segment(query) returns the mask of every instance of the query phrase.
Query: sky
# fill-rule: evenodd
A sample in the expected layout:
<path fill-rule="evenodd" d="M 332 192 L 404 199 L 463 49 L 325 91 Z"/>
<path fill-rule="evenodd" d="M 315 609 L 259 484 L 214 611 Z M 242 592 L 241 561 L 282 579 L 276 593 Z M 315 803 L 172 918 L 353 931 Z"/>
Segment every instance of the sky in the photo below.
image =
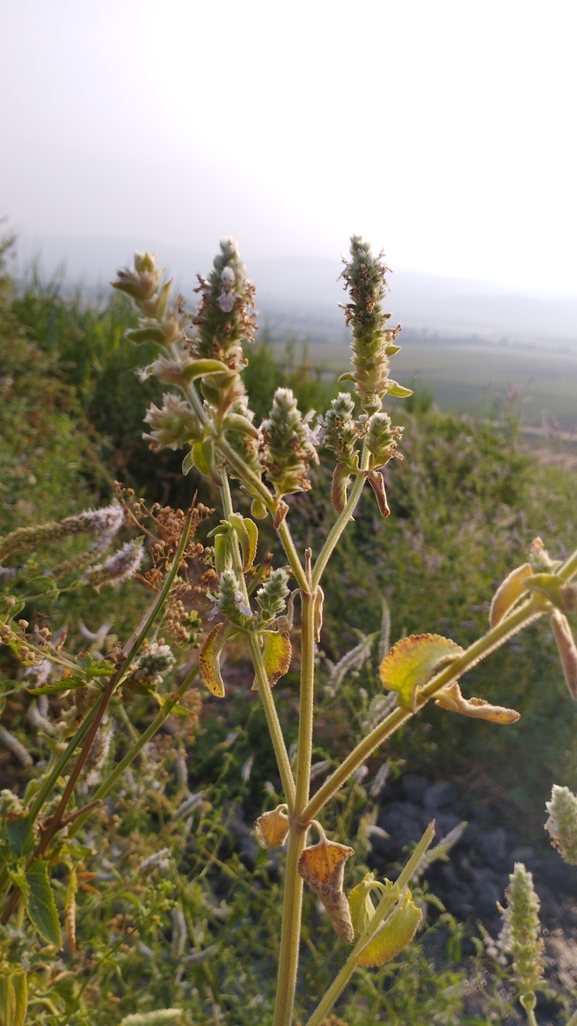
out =
<path fill-rule="evenodd" d="M 0 0 L 0 211 L 24 234 L 135 238 L 212 253 L 223 235 L 235 235 L 247 260 L 299 255 L 339 258 L 351 233 L 359 233 L 386 252 L 388 264 L 435 274 L 494 281 L 518 290 L 577 296 L 577 134 L 575 130 L 577 71 L 574 50 L 577 10 L 573 0 L 354 0 L 294 0 L 283 4 L 265 0 L 81 0 Z"/>

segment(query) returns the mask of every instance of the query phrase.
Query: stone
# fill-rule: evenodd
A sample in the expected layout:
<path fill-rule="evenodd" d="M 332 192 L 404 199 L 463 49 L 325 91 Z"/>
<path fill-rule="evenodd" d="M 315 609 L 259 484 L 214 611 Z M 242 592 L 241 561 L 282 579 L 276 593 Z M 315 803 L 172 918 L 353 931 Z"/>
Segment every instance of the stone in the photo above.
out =
<path fill-rule="evenodd" d="M 476 844 L 477 849 L 484 861 L 490 866 L 499 866 L 506 859 L 507 851 L 507 836 L 504 827 L 497 827 L 495 830 L 483 833 L 478 837 Z"/>
<path fill-rule="evenodd" d="M 406 774 L 402 779 L 401 783 L 405 796 L 412 802 L 421 804 L 426 791 L 429 787 L 429 783 L 425 777 L 413 774 Z"/>
<path fill-rule="evenodd" d="M 451 781 L 440 781 L 428 787 L 423 796 L 423 803 L 426 809 L 436 811 L 451 805 L 457 800 L 457 792 Z"/>
<path fill-rule="evenodd" d="M 412 802 L 405 802 L 395 801 L 381 811 L 378 820 L 378 826 L 389 834 L 389 838 L 370 837 L 374 855 L 391 860 L 401 859 L 403 850 L 409 842 L 419 841 L 424 831 L 423 816 L 422 810 Z"/>

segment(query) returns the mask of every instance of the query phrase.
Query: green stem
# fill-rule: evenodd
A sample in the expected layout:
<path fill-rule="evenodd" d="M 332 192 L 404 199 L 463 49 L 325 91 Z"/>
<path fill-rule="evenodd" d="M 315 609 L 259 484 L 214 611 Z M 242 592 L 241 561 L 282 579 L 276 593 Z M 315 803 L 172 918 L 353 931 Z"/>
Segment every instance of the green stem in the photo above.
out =
<path fill-rule="evenodd" d="M 566 1026 L 577 1026 L 577 1011 L 576 1011 L 567 1022 Z"/>
<path fill-rule="evenodd" d="M 419 690 L 416 703 L 416 712 L 442 687 L 456 680 L 523 627 L 547 611 L 544 600 L 534 597 L 525 602 L 520 608 L 475 642 L 459 657 L 451 662 L 425 686 Z M 363 739 L 313 796 L 302 813 L 302 822 L 307 823 L 316 818 L 323 807 L 352 774 L 387 737 L 414 715 L 409 709 L 397 708 L 388 717 Z"/>
<path fill-rule="evenodd" d="M 289 842 L 285 875 L 281 942 L 274 1019 L 274 1026 L 290 1026 L 297 978 L 301 925 L 303 883 L 298 871 L 298 864 L 305 842 L 306 828 L 303 824 L 302 811 L 308 801 L 310 786 L 310 771 L 312 756 L 314 699 L 314 616 L 315 596 L 308 590 L 301 592 L 302 616 L 300 706 L 295 807 L 289 833 Z"/>
<path fill-rule="evenodd" d="M 344 988 L 352 976 L 358 964 L 358 960 L 363 951 L 374 938 L 392 907 L 396 905 L 404 890 L 408 885 L 422 858 L 432 841 L 435 831 L 433 822 L 428 827 L 396 882 L 397 891 L 383 895 L 374 915 L 365 928 L 348 959 L 305 1026 L 320 1026 L 328 1014 Z"/>
<path fill-rule="evenodd" d="M 263 705 L 269 731 L 275 754 L 284 793 L 290 814 L 293 812 L 295 804 L 295 785 L 288 755 L 269 680 L 264 665 L 262 652 L 256 635 L 250 635 L 249 640 L 249 645 L 259 687 L 259 691 Z"/>
<path fill-rule="evenodd" d="M 293 810 L 295 798 L 295 786 L 282 730 L 263 661 L 262 653 L 257 636 L 252 634 L 249 638 L 249 645 L 258 682 L 268 727 L 275 754 L 284 792 L 289 810 Z M 249 599 L 237 537 L 231 539 L 232 558 L 237 579 L 243 591 L 243 596 L 248 606 Z M 227 474 L 222 473 L 223 482 L 221 491 L 224 516 L 227 520 L 233 512 L 232 498 Z"/>
<path fill-rule="evenodd" d="M 50 793 L 73 755 L 75 750 L 83 739 L 98 711 L 99 706 L 97 702 L 87 715 L 69 742 L 65 750 L 61 755 L 48 775 L 37 794 L 30 808 L 28 815 L 31 822 L 35 821 Z"/>
<path fill-rule="evenodd" d="M 327 536 L 314 566 L 312 578 L 312 589 L 316 588 L 320 581 L 329 559 L 349 521 L 353 519 L 353 515 L 361 495 L 366 479 L 364 473 L 359 472 L 353 486 L 348 500 Z M 364 446 L 361 461 L 361 471 L 366 471 L 369 457 L 368 451 Z"/>
<path fill-rule="evenodd" d="M 304 591 L 309 591 L 309 584 L 303 567 L 294 544 L 290 530 L 285 519 L 281 524 L 277 531 L 293 573 L 299 587 Z"/>

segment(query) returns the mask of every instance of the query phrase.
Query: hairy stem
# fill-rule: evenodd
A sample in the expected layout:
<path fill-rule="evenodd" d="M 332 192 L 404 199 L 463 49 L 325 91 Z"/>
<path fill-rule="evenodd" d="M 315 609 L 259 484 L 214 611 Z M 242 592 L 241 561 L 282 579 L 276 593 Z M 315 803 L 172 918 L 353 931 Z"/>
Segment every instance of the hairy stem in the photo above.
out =
<path fill-rule="evenodd" d="M 546 604 L 540 597 L 534 597 L 525 602 L 521 607 L 475 642 L 460 656 L 451 662 L 425 686 L 420 689 L 416 703 L 416 712 L 444 686 L 457 680 L 466 672 L 529 623 L 547 611 Z M 322 808 L 354 772 L 385 739 L 415 714 L 409 710 L 398 707 L 380 724 L 363 739 L 313 796 L 303 811 L 302 822 L 307 823 L 316 818 Z"/>
<path fill-rule="evenodd" d="M 320 581 L 327 564 L 342 534 L 353 515 L 361 495 L 366 479 L 363 472 L 367 468 L 369 456 L 368 450 L 364 446 L 361 461 L 361 469 L 353 485 L 348 501 L 332 527 L 324 543 L 315 563 L 312 578 L 312 587 L 316 588 Z"/>
<path fill-rule="evenodd" d="M 314 698 L 314 613 L 315 597 L 308 590 L 301 593 L 302 608 L 301 679 L 296 794 L 293 817 L 291 823 L 285 877 L 282 927 L 278 982 L 273 1026 L 290 1026 L 296 986 L 300 939 L 303 883 L 298 871 L 298 862 L 305 843 L 306 829 L 303 824 L 302 813 L 309 796 L 312 753 Z"/>
<path fill-rule="evenodd" d="M 433 822 L 428 827 L 396 882 L 398 891 L 384 895 L 378 905 L 372 918 L 365 928 L 349 957 L 305 1026 L 320 1026 L 328 1014 L 356 969 L 359 958 L 363 951 L 371 942 L 394 905 L 398 902 L 404 890 L 409 884 L 412 876 L 433 839 L 435 831 Z"/>

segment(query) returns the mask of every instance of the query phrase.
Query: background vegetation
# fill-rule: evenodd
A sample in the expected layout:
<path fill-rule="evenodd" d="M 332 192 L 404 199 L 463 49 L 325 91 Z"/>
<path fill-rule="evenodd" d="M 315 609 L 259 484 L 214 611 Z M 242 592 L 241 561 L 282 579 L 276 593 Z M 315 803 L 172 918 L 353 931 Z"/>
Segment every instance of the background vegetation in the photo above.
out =
<path fill-rule="evenodd" d="M 124 778 L 87 837 L 87 875 L 78 915 L 81 960 L 37 993 L 38 1022 L 115 1024 L 137 1010 L 185 1006 L 190 1023 L 266 1023 L 270 981 L 278 940 L 278 862 L 259 850 L 246 827 L 267 802 L 273 807 L 279 784 L 261 709 L 239 651 L 238 662 L 223 671 L 231 696 L 222 704 L 203 694 L 188 721 L 175 720 L 148 748 L 139 766 Z M 383 523 L 367 497 L 326 577 L 327 611 L 320 663 L 326 671 L 364 636 L 380 630 L 383 596 L 391 608 L 393 641 L 405 634 L 436 630 L 466 645 L 483 626 L 494 587 L 524 559 L 531 540 L 540 533 L 558 559 L 575 543 L 577 524 L 573 475 L 535 455 L 521 440 L 515 406 L 502 406 L 496 423 L 438 410 L 427 393 L 417 393 L 403 409 L 405 459 L 387 470 L 391 517 Z M 201 500 L 211 505 L 210 485 L 181 474 L 181 453 L 165 451 L 153 457 L 141 437 L 146 406 L 160 397 L 154 378 L 141 384 L 133 371 L 152 355 L 122 340 L 133 314 L 119 295 L 96 304 L 63 294 L 56 280 L 44 285 L 36 274 L 19 290 L 3 272 L 0 285 L 0 536 L 19 526 L 50 520 L 111 500 L 115 478 L 150 500 L 186 507 L 196 487 Z M 552 781 L 577 787 L 576 714 L 566 690 L 546 624 L 538 624 L 495 654 L 465 680 L 467 691 L 523 712 L 520 724 L 507 730 L 429 709 L 369 762 L 369 783 L 386 757 L 394 774 L 402 768 L 436 779 L 456 778 L 477 796 L 489 787 L 500 794 L 523 838 L 539 845 L 544 805 Z M 409 955 L 407 972 L 401 977 L 392 966 L 359 974 L 358 989 L 339 1013 L 351 1025 L 386 1020 L 399 1024 L 459 1021 L 468 975 L 485 973 L 482 959 L 464 971 L 461 926 L 443 914 Z M 302 409 L 323 412 L 340 385 L 313 367 L 306 352 L 285 351 L 283 363 L 275 360 L 265 337 L 252 349 L 245 380 L 258 421 L 267 413 L 276 386 L 291 385 Z M 372 702 L 379 694 L 376 644 L 360 676 L 347 678 L 338 693 L 319 695 L 319 762 L 332 759 L 361 735 Z M 136 582 L 111 596 L 77 593 L 53 609 L 48 595 L 25 614 L 50 613 L 55 628 L 67 623 L 81 648 L 80 621 L 93 631 L 113 616 L 112 633 L 123 634 L 136 623 L 147 597 Z M 334 829 L 356 839 L 358 879 L 368 852 L 366 826 L 376 806 L 359 780 L 341 792 L 331 808 Z M 309 893 L 305 921 L 316 924 L 304 937 L 310 953 L 307 983 L 311 1001 L 331 977 L 333 940 Z M 312 495 L 294 498 L 300 541 L 316 548 L 330 521 L 329 483 L 321 466 Z M 1 722 L 28 747 L 36 763 L 45 756 L 47 740 L 32 730 L 20 695 L 6 700 Z M 1 786 L 21 792 L 33 772 L 7 750 L 0 765 Z M 494 992 L 485 994 L 494 1021 L 508 1022 L 507 994 L 493 978 Z M 276 694 L 296 734 L 296 712 L 289 674 Z M 147 701 L 137 697 L 130 712 L 131 724 L 144 725 L 151 719 Z M 127 725 L 118 718 L 108 760 L 120 757 Z M 142 860 L 164 848 L 166 865 L 142 869 Z M 1 668 L 8 683 L 17 670 L 7 658 Z M 201 797 L 182 812 L 192 793 Z"/>

